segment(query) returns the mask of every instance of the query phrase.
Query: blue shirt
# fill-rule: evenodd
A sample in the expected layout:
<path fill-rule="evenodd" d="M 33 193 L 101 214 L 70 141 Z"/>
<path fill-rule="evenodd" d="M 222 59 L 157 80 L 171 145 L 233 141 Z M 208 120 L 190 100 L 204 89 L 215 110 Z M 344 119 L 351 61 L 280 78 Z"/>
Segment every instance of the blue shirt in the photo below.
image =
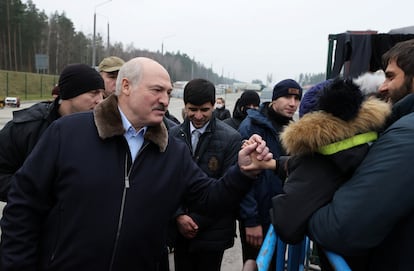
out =
<path fill-rule="evenodd" d="M 190 120 L 190 134 L 192 134 L 194 130 L 198 130 L 200 133 L 201 136 L 205 131 L 210 121 L 207 122 L 203 127 L 199 128 L 195 128 L 192 122 Z"/>
<path fill-rule="evenodd" d="M 138 131 L 133 127 L 120 108 L 118 107 L 121 117 L 123 126 L 125 130 L 124 136 L 128 143 L 132 159 L 132 161 L 134 161 L 138 153 L 138 152 L 142 146 L 144 141 L 144 136 L 147 130 L 147 126 L 146 126 L 142 128 Z"/>

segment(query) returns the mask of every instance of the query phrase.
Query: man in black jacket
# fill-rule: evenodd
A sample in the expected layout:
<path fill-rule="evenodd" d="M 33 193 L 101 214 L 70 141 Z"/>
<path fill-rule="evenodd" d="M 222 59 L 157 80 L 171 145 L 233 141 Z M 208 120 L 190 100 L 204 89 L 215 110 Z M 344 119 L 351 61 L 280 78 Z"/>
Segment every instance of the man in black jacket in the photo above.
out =
<path fill-rule="evenodd" d="M 163 121 L 172 89 L 171 80 L 167 70 L 154 60 L 139 57 L 126 62 L 120 70 L 115 93 L 97 105 L 93 112 L 85 112 L 63 117 L 53 122 L 44 133 L 27 159 L 14 176 L 1 222 L 0 267 L 1 271 L 22 270 L 76 270 L 80 271 L 99 270 L 118 271 L 141 270 L 152 271 L 169 270 L 161 265 L 165 255 L 167 224 L 181 203 L 187 203 L 191 208 L 215 215 L 234 208 L 260 172 L 257 167 L 243 170 L 251 164 L 250 154 L 255 150 L 260 153 L 261 159 L 267 160 L 272 157 L 265 143 L 257 134 L 251 138 L 255 143 L 239 150 L 238 165 L 232 166 L 220 180 L 210 178 L 193 162 L 187 146 L 179 140 L 169 136 Z"/>
<path fill-rule="evenodd" d="M 186 115 L 184 123 L 171 129 L 170 134 L 185 142 L 193 154 L 193 158 L 200 168 L 210 177 L 219 178 L 224 175 L 228 168 L 237 161 L 237 154 L 241 144 L 241 137 L 238 132 L 214 117 L 215 85 L 205 79 L 195 79 L 187 83 L 184 89 L 184 100 Z M 191 209 L 186 206 L 182 206 L 177 213 L 176 222 L 179 231 L 175 245 L 175 271 L 181 271 L 220 270 L 224 250 L 233 246 L 235 231 L 236 210 L 220 217 L 207 216 Z M 195 139 L 196 133 L 199 138 Z"/>
<path fill-rule="evenodd" d="M 7 195 L 11 182 L 11 178 L 14 174 L 22 165 L 47 127 L 55 120 L 62 116 L 78 112 L 93 110 L 96 105 L 102 101 L 102 92 L 104 88 L 104 82 L 99 73 L 87 65 L 83 64 L 73 64 L 65 67 L 60 76 L 58 86 L 61 94 L 52 102 L 41 102 L 34 105 L 29 108 L 13 112 L 13 119 L 6 124 L 4 128 L 0 131 L 0 201 L 7 201 Z"/>

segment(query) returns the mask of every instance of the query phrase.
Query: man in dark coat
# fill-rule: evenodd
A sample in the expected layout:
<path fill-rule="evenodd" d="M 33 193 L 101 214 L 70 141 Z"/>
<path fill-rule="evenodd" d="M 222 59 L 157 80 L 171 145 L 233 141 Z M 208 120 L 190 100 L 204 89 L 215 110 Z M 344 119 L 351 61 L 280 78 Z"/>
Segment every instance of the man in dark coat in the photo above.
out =
<path fill-rule="evenodd" d="M 237 154 L 241 144 L 241 138 L 238 132 L 214 117 L 215 85 L 208 81 L 203 79 L 195 79 L 188 82 L 185 87 L 183 96 L 186 113 L 184 123 L 171 129 L 170 134 L 183 141 L 193 153 L 193 159 L 202 170 L 210 177 L 217 178 L 222 177 L 227 170 L 237 161 Z M 207 216 L 193 210 L 187 206 L 181 206 L 176 215 L 176 224 L 179 232 L 175 243 L 174 255 L 175 271 L 198 271 L 205 270 L 209 271 L 220 270 L 224 250 L 233 246 L 235 233 L 235 225 L 237 208 L 223 216 Z M 192 146 L 192 133 L 200 132 L 199 138 L 196 145 Z"/>
<path fill-rule="evenodd" d="M 276 158 L 285 154 L 279 139 L 279 134 L 283 129 L 292 119 L 299 105 L 302 94 L 302 89 L 298 83 L 291 79 L 285 79 L 276 84 L 273 90 L 271 102 L 262 103 L 259 110 L 248 110 L 248 115 L 240 125 L 239 132 L 244 140 L 253 134 L 259 134 L 266 141 L 267 145 Z M 243 254 L 243 261 L 256 258 L 271 221 L 269 211 L 271 207 L 271 200 L 273 196 L 282 192 L 282 180 L 273 170 L 264 170 L 259 177 L 259 182 L 255 183 L 252 188 L 240 204 L 240 231 Z"/>
<path fill-rule="evenodd" d="M 313 214 L 308 225 L 310 237 L 325 248 L 345 256 L 366 255 L 369 261 L 369 270 L 379 271 L 384 270 L 414 270 L 414 263 L 412 259 L 412 246 L 414 242 L 414 169 L 412 163 L 414 148 L 413 140 L 414 135 L 414 73 L 414 39 L 396 44 L 383 57 L 386 79 L 379 91 L 383 97 L 393 103 L 392 116 L 390 125 L 372 146 L 367 155 L 350 180 L 341 186 L 336 192 L 331 203 L 327 204 Z"/>
<path fill-rule="evenodd" d="M 0 131 L 0 201 L 7 201 L 7 194 L 11 182 L 11 178 L 22 165 L 47 127 L 55 120 L 62 116 L 78 112 L 93 110 L 96 105 L 102 101 L 102 94 L 104 87 L 104 81 L 96 70 L 84 64 L 74 64 L 66 66 L 60 75 L 58 85 L 60 92 L 59 96 L 52 102 L 41 102 L 34 105 L 29 108 L 13 112 L 13 119 L 6 124 L 4 128 Z"/>
<path fill-rule="evenodd" d="M 167 226 L 169 220 L 182 202 L 201 212 L 214 213 L 233 208 L 249 188 L 259 170 L 242 170 L 251 163 L 250 154 L 256 149 L 261 153 L 260 159 L 270 159 L 271 155 L 259 135 L 249 139 L 255 142 L 251 148 L 245 148 L 239 152 L 238 164 L 229 169 L 223 180 L 210 179 L 193 161 L 187 146 L 176 139 L 168 136 L 163 120 L 172 88 L 168 72 L 159 63 L 147 58 L 134 58 L 123 65 L 118 76 L 115 95 L 111 95 L 97 106 L 93 112 L 78 113 L 63 117 L 53 122 L 45 132 L 23 165 L 14 176 L 7 203 L 0 222 L 2 231 L 1 242 L 1 270 L 77 270 L 81 271 L 92 270 L 124 271 L 133 270 L 167 270 L 169 266 L 164 266 Z"/>

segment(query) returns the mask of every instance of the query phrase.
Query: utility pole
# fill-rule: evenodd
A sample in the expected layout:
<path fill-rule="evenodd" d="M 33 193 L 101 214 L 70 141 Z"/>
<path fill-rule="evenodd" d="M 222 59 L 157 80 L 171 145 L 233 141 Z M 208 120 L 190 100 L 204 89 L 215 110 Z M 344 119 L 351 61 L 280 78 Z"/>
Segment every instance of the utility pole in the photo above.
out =
<path fill-rule="evenodd" d="M 161 55 L 164 55 L 164 40 L 175 36 L 174 34 L 172 35 L 170 35 L 162 38 L 161 49 Z"/>
<path fill-rule="evenodd" d="M 108 3 L 112 1 L 113 0 L 109 0 L 105 1 L 96 5 L 95 5 L 94 9 L 93 26 L 93 41 L 92 48 L 93 46 L 92 61 L 92 67 L 95 68 L 96 64 L 96 8 L 103 5 Z"/>

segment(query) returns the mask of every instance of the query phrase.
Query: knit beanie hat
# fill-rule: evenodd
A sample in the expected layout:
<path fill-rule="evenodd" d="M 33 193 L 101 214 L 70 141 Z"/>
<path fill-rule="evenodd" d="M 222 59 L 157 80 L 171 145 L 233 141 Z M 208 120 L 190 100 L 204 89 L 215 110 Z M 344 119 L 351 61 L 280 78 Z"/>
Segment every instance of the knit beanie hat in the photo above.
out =
<path fill-rule="evenodd" d="M 294 80 L 290 79 L 285 79 L 276 84 L 273 89 L 272 101 L 277 99 L 280 97 L 291 95 L 297 95 L 299 99 L 299 101 L 302 97 L 302 89 L 300 85 Z"/>
<path fill-rule="evenodd" d="M 183 98 L 185 104 L 190 103 L 197 106 L 203 105 L 204 103 L 209 102 L 213 105 L 215 104 L 215 85 L 210 82 L 204 79 L 193 79 L 186 84 L 184 88 Z"/>
<path fill-rule="evenodd" d="M 364 95 L 356 84 L 351 80 L 346 80 L 338 78 L 326 87 L 322 89 L 319 98 L 317 108 L 318 110 L 322 110 L 333 115 L 334 116 L 343 120 L 348 121 L 353 119 L 357 116 L 362 103 L 364 99 Z"/>
<path fill-rule="evenodd" d="M 70 64 L 64 68 L 60 75 L 58 84 L 60 92 L 60 98 L 63 100 L 69 99 L 92 90 L 104 89 L 104 82 L 100 74 L 93 68 L 85 64 Z"/>
<path fill-rule="evenodd" d="M 259 106 L 260 102 L 260 98 L 257 92 L 253 90 L 246 90 L 248 91 L 244 91 L 240 97 L 239 105 L 240 107 L 244 107 L 248 105 L 252 105 Z"/>
<path fill-rule="evenodd" d="M 328 80 L 323 81 L 313 86 L 308 90 L 305 93 L 302 98 L 299 108 L 299 116 L 300 118 L 304 115 L 312 111 L 315 111 L 316 108 L 318 103 L 319 95 L 322 89 L 329 85 L 333 80 L 332 79 L 328 79 Z"/>

